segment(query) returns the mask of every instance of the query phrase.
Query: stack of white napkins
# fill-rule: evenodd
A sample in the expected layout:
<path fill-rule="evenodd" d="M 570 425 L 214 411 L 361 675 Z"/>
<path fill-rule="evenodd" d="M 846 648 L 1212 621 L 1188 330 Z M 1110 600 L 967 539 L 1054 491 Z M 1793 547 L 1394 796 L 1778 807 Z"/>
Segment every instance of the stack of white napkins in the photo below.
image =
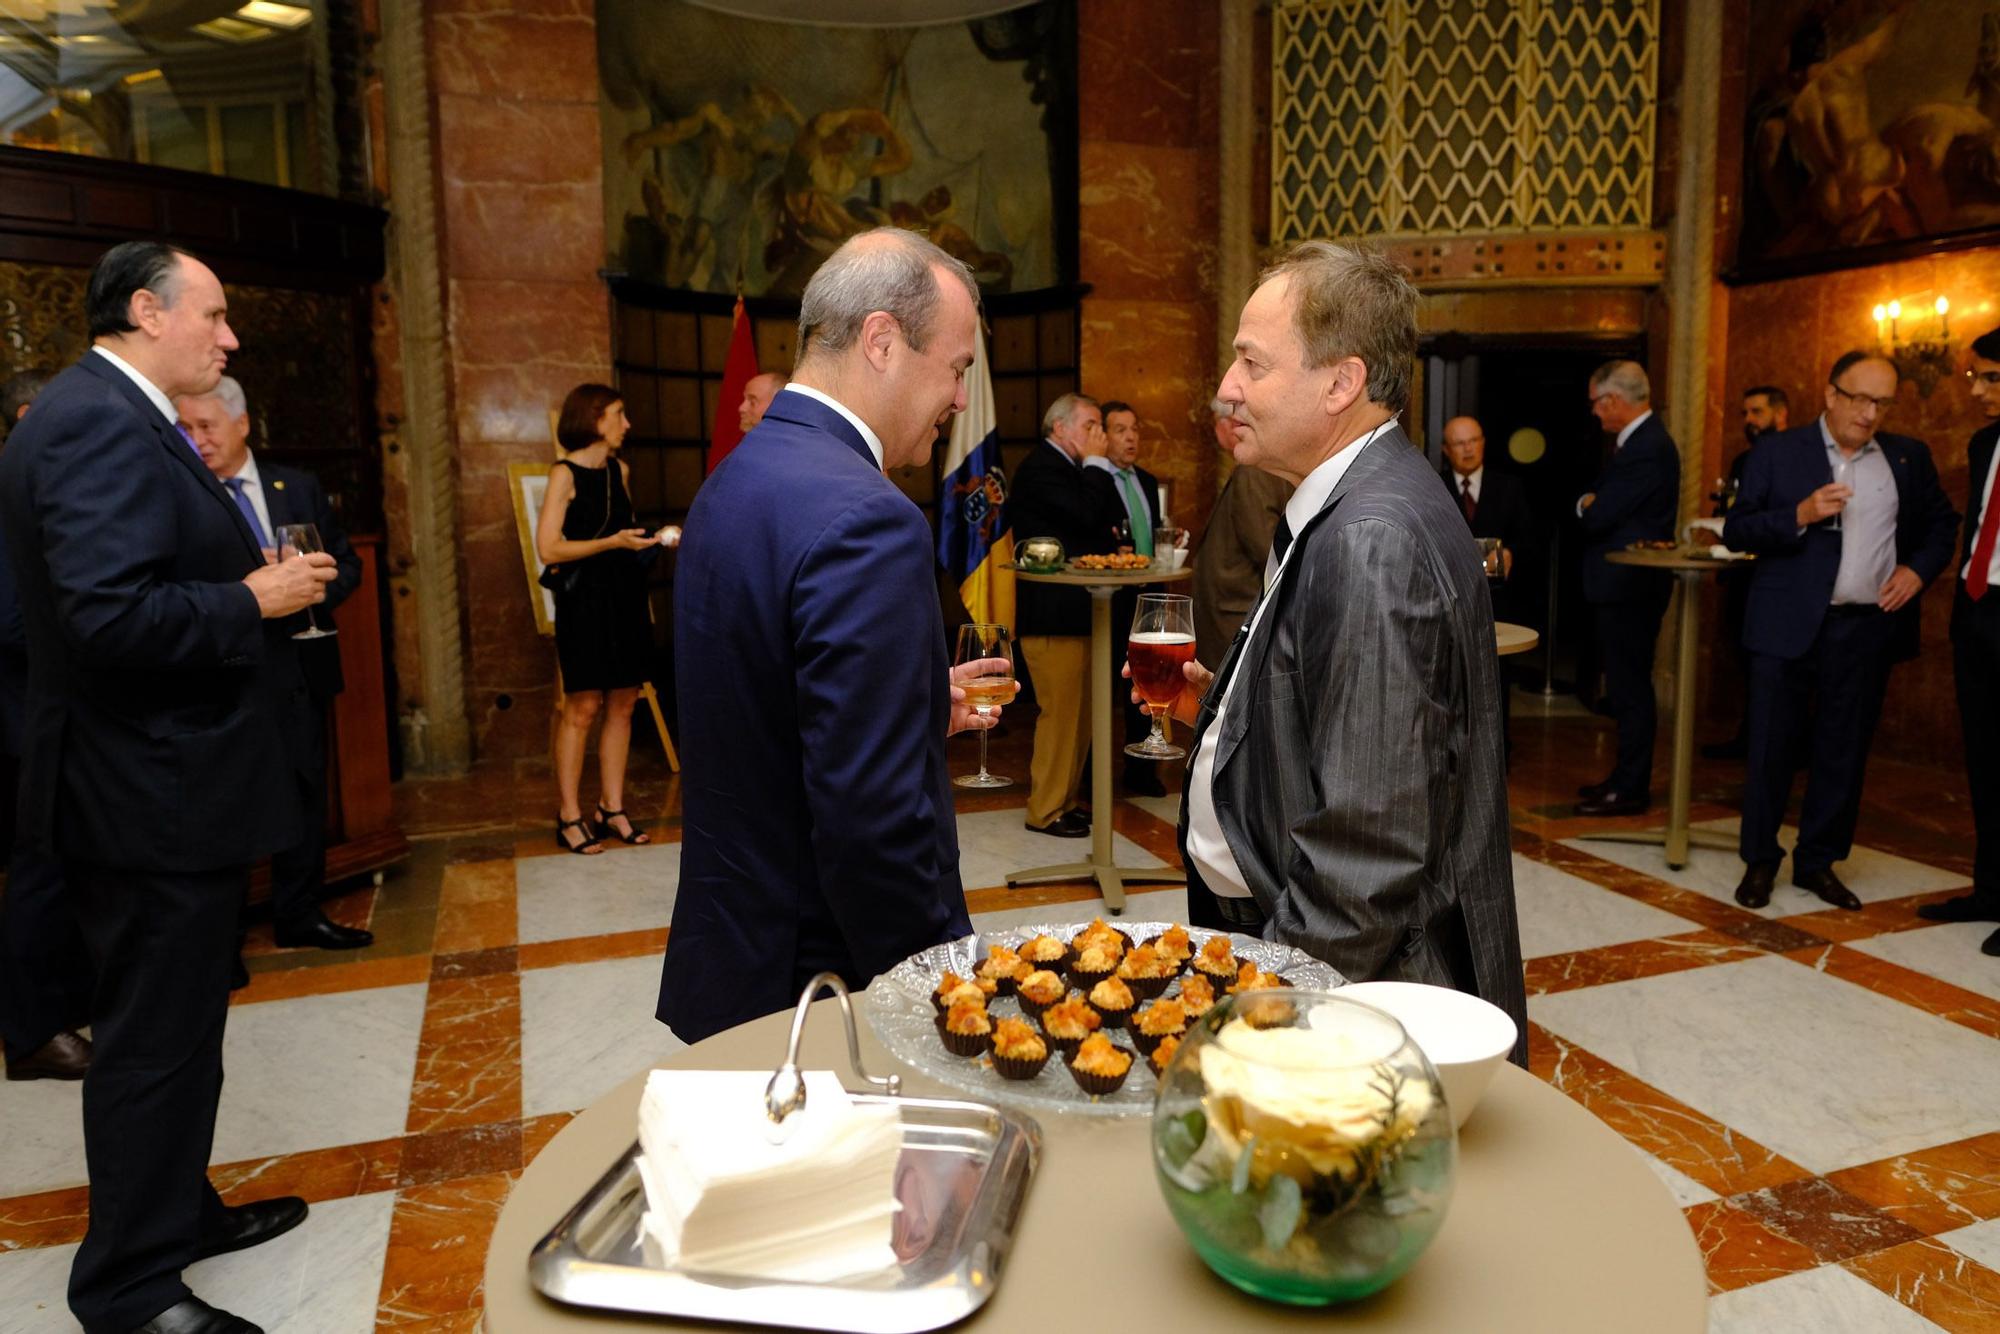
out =
<path fill-rule="evenodd" d="M 648 1206 L 640 1227 L 648 1262 L 686 1270 L 805 1282 L 826 1282 L 893 1266 L 894 1179 L 902 1141 L 899 1113 L 893 1105 L 855 1104 L 832 1071 L 805 1071 L 806 1106 L 789 1117 L 776 1143 L 764 1109 L 768 1072 L 655 1070 L 648 1078 L 640 1108 L 640 1171 Z"/>

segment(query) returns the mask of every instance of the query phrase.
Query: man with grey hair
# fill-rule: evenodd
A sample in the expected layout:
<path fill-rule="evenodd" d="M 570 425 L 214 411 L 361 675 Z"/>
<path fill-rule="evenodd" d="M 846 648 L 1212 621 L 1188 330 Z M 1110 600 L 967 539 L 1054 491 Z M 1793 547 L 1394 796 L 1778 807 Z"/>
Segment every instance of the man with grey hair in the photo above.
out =
<path fill-rule="evenodd" d="M 980 298 L 966 266 L 914 233 L 883 227 L 849 239 L 822 265 L 803 293 L 796 370 L 757 425 L 703 483 L 689 516 L 676 574 L 675 635 L 684 801 L 680 876 L 656 1015 L 689 1042 L 790 1005 L 813 975 L 832 970 L 856 988 L 913 952 L 969 933 L 944 742 L 948 732 L 993 725 L 972 712 L 954 681 L 993 670 L 989 662 L 951 667 L 946 654 L 928 523 L 884 472 L 927 462 L 939 429 L 966 406 L 965 374 L 974 356 Z"/>
<path fill-rule="evenodd" d="M 1493 623 L 1480 552 L 1447 492 L 1396 422 L 1411 393 L 1418 293 L 1403 271 L 1381 256 L 1315 241 L 1295 248 L 1265 273 L 1243 311 L 1219 397 L 1231 406 L 1238 464 L 1266 468 L 1296 485 L 1273 540 L 1262 596 L 1214 674 L 1192 662 L 1175 713 L 1195 724 L 1180 829 L 1190 899 L 1232 927 L 1310 952 L 1350 980 L 1397 979 L 1459 988 L 1507 1010 L 1522 1035 L 1513 1059 L 1525 1063 L 1525 991 L 1514 902 Z"/>
<path fill-rule="evenodd" d="M 1091 823 L 1080 808 L 1083 768 L 1090 746 L 1089 677 L 1090 595 L 1084 590 L 1023 581 L 1017 592 L 1018 646 L 1029 662 L 1038 706 L 1025 823 L 1030 830 L 1060 837 L 1086 837 Z M 1073 391 L 1056 397 L 1044 414 L 1045 444 L 1032 449 L 1016 471 L 1008 497 L 1009 519 L 1016 545 L 1031 537 L 1056 537 L 1069 557 L 1112 552 L 1123 507 L 1110 484 L 1110 472 L 1094 478 L 1085 464 L 1105 457 L 1108 445 L 1097 400 Z"/>
<path fill-rule="evenodd" d="M 1649 377 L 1635 361 L 1619 360 L 1604 364 L 1590 377 L 1590 407 L 1605 431 L 1615 436 L 1614 451 L 1592 491 L 1579 499 L 1576 509 L 1586 543 L 1582 571 L 1584 597 L 1591 607 L 1609 709 L 1616 725 L 1616 759 L 1605 780 L 1580 787 L 1576 815 L 1613 816 L 1641 813 L 1649 806 L 1657 710 L 1651 675 L 1657 637 L 1671 591 L 1670 574 L 1610 563 L 1605 557 L 1638 541 L 1672 540 L 1678 511 L 1680 462 L 1676 445 L 1650 407 Z"/>
<path fill-rule="evenodd" d="M 275 553 L 280 526 L 313 524 L 324 550 L 336 559 L 337 576 L 327 587 L 320 625 L 331 626 L 331 614 L 359 585 L 363 569 L 318 480 L 308 472 L 260 461 L 250 448 L 251 418 L 244 390 L 234 378 L 224 374 L 209 394 L 182 396 L 176 403 L 180 428 L 230 496 L 262 548 Z M 271 903 L 275 940 L 280 946 L 351 950 L 372 945 L 373 933 L 333 922 L 319 906 L 325 890 L 326 712 L 344 686 L 337 638 L 298 640 L 298 659 L 304 692 L 291 695 L 288 750 L 300 787 L 302 820 L 299 841 L 271 855 Z M 239 962 L 234 985 L 247 985 L 248 973 Z"/>

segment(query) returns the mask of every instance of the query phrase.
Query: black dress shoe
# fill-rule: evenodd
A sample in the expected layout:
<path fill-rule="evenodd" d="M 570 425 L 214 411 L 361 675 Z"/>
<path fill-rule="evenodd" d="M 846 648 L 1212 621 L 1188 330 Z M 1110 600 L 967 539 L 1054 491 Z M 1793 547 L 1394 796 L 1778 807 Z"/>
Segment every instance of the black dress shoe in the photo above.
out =
<path fill-rule="evenodd" d="M 331 950 L 342 950 L 362 948 L 373 944 L 374 934 L 366 930 L 346 927 L 333 922 L 322 914 L 304 925 L 278 928 L 275 932 L 276 943 L 282 947 L 314 947 Z"/>
<path fill-rule="evenodd" d="M 1045 826 L 1025 825 L 1030 831 L 1055 837 L 1070 838 L 1088 837 L 1090 831 L 1090 820 L 1075 811 L 1068 811 Z"/>
<path fill-rule="evenodd" d="M 1600 797 L 1611 788 L 1607 781 L 1578 786 L 1577 793 L 1578 798 L 1584 800 L 1594 800 Z"/>
<path fill-rule="evenodd" d="M 5 1076 L 8 1081 L 24 1081 L 40 1079 L 81 1080 L 87 1074 L 91 1056 L 91 1043 L 75 1031 L 62 1031 L 35 1050 L 17 1059 L 10 1051 L 5 1062 Z"/>
<path fill-rule="evenodd" d="M 1792 882 L 1794 886 L 1808 891 L 1834 907 L 1850 911 L 1858 911 L 1862 906 L 1861 901 L 1838 878 L 1831 868 L 1811 871 L 1794 871 Z"/>
<path fill-rule="evenodd" d="M 209 1305 L 198 1298 L 190 1296 L 155 1316 L 137 1329 L 134 1334 L 264 1334 L 260 1327 L 229 1312 Z"/>
<path fill-rule="evenodd" d="M 206 1231 L 197 1247 L 194 1259 L 199 1260 L 256 1246 L 289 1231 L 304 1221 L 309 1207 L 301 1197 L 283 1196 L 224 1209 L 221 1223 Z"/>
<path fill-rule="evenodd" d="M 1628 795 L 1606 790 L 1598 795 L 1578 802 L 1573 809 L 1575 815 L 1591 817 L 1609 817 L 1642 813 L 1650 807 L 1650 797 L 1645 795 Z"/>
<path fill-rule="evenodd" d="M 1777 865 L 1774 861 L 1748 864 L 1742 878 L 1734 892 L 1735 901 L 1746 908 L 1761 909 L 1769 904 L 1772 895 Z"/>
<path fill-rule="evenodd" d="M 2000 896 L 1984 895 L 1975 891 L 1939 903 L 1924 905 L 1917 909 L 1917 915 L 1926 920 L 1944 922 L 2000 921 Z"/>
<path fill-rule="evenodd" d="M 240 956 L 233 962 L 229 986 L 229 990 L 233 992 L 247 988 L 250 982 L 250 975 L 244 962 Z"/>
<path fill-rule="evenodd" d="M 2000 958 L 2000 930 L 1996 930 L 1988 936 L 1981 946 L 1981 952 L 1986 955 Z"/>

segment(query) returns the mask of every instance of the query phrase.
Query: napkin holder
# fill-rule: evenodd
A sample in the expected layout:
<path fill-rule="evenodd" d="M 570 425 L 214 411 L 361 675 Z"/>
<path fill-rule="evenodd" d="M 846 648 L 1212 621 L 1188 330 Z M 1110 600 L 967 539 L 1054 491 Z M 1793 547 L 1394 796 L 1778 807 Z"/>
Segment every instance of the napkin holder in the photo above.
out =
<path fill-rule="evenodd" d="M 893 1242 L 898 1264 L 877 1272 L 828 1283 L 791 1282 L 695 1272 L 648 1265 L 635 1233 L 646 1202 L 638 1171 L 639 1145 L 632 1145 L 535 1246 L 528 1257 L 531 1284 L 547 1297 L 562 1304 L 644 1314 L 864 1334 L 913 1334 L 961 1321 L 989 1299 L 1000 1279 L 1040 1148 L 1040 1128 L 1027 1116 L 978 1102 L 902 1096 L 900 1076 L 872 1076 L 864 1068 L 850 997 L 839 977 L 822 973 L 807 985 L 792 1016 L 786 1054 L 767 1087 L 765 1114 L 777 1135 L 806 1099 L 799 1063 L 807 1018 L 821 989 L 831 989 L 844 1021 L 851 1073 L 871 1091 L 849 1094 L 857 1104 L 893 1102 L 902 1117 L 903 1146 L 895 1178 L 900 1210 Z"/>

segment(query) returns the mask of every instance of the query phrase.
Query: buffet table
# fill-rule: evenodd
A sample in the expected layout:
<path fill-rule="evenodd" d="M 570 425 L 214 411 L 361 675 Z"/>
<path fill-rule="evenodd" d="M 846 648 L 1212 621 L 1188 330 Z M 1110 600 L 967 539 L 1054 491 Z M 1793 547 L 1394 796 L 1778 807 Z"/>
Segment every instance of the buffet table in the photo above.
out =
<path fill-rule="evenodd" d="M 1147 1118 L 1108 1120 L 1041 1114 L 1042 1153 L 996 1293 L 964 1326 L 996 1330 L 1143 1326 L 1167 1312 L 1162 1330 L 1276 1329 L 1336 1319 L 1344 1329 L 1541 1334 L 1554 1330 L 1619 1330 L 1623 1334 L 1698 1334 L 1706 1328 L 1706 1281 L 1693 1235 L 1667 1189 L 1623 1139 L 1563 1094 L 1516 1067 L 1503 1066 L 1463 1132 L 1455 1195 L 1441 1233 L 1407 1276 L 1379 1295 L 1355 1305 L 1311 1313 L 1246 1297 L 1209 1272 L 1177 1229 L 1154 1181 Z M 527 1167 L 503 1209 L 492 1236 L 484 1275 L 485 1328 L 498 1334 L 607 1328 L 716 1328 L 558 1306 L 532 1290 L 526 1261 L 533 1246 L 634 1141 L 643 1070 L 572 1120 Z M 682 1067 L 770 1070 L 784 1057 L 790 1011 L 761 1019 L 696 1044 L 670 1063 Z M 806 1033 L 804 1067 L 848 1069 L 839 1017 L 831 999 L 819 1001 Z M 870 1073 L 901 1073 L 909 1096 L 962 1096 L 895 1063 L 863 1023 L 862 1052 Z"/>

